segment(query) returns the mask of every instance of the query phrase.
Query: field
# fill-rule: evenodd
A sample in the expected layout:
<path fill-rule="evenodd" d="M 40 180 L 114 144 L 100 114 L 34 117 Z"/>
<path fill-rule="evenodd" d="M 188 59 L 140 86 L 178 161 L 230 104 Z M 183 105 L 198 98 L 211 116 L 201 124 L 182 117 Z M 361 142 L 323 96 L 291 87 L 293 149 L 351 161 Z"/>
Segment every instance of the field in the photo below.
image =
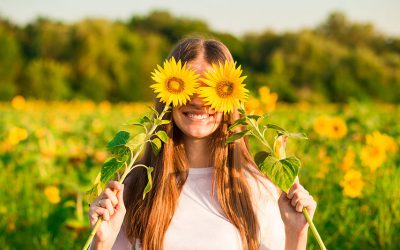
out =
<path fill-rule="evenodd" d="M 68 102 L 52 102 L 32 101 L 17 97 L 12 102 L 0 104 L 0 231 L 0 244 L 2 249 L 80 249 L 89 233 L 87 214 L 88 207 L 85 196 L 102 164 L 107 157 L 106 144 L 120 130 L 124 129 L 123 123 L 133 120 L 148 112 L 145 104 L 112 104 L 104 102 L 98 104 L 80 101 Z M 400 106 L 351 102 L 346 105 L 312 105 L 307 103 L 291 104 L 278 103 L 271 113 L 270 121 L 292 132 L 304 132 L 310 140 L 289 139 L 287 154 L 295 155 L 302 160 L 303 166 L 300 172 L 300 180 L 318 202 L 318 206 L 314 221 L 328 249 L 400 249 L 400 158 L 399 154 L 400 128 L 398 121 L 400 114 Z M 310 231 L 309 249 L 319 249 Z M 258 146 L 252 141 L 252 146 L 255 150 Z"/>

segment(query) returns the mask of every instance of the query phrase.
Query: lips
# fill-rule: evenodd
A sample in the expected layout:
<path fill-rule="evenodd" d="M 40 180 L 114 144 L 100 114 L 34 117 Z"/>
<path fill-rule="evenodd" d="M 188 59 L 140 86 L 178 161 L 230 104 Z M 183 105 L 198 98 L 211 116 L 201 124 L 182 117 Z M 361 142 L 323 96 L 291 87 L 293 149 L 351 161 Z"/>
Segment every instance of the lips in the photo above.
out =
<path fill-rule="evenodd" d="M 197 110 L 187 110 L 182 112 L 186 118 L 191 119 L 189 120 L 201 121 L 206 120 L 212 117 L 214 117 L 215 113 L 211 113 Z"/>

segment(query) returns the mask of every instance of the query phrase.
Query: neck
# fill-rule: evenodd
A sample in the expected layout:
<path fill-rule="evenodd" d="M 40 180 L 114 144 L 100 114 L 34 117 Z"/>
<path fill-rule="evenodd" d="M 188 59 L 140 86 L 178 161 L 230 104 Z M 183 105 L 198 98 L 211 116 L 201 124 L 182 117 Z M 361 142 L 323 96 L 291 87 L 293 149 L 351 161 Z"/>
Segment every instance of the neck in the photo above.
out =
<path fill-rule="evenodd" d="M 209 139 L 207 138 L 203 138 L 199 139 L 195 138 L 185 138 L 184 140 L 184 144 L 187 157 L 189 165 L 189 167 L 194 168 L 204 167 L 208 167 L 210 163 L 210 159 L 212 151 L 209 144 Z"/>

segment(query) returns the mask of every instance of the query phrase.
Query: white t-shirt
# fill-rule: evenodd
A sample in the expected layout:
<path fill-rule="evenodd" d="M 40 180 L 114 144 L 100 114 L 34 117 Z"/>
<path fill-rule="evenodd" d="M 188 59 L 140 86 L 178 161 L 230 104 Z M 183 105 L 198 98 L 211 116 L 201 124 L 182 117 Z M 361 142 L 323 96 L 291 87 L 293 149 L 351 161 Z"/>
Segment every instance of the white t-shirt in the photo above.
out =
<path fill-rule="evenodd" d="M 181 193 L 176 210 L 173 216 L 171 223 L 168 228 L 164 240 L 164 250 L 204 250 L 219 249 L 242 250 L 240 234 L 234 225 L 225 217 L 219 204 L 215 192 L 213 200 L 212 195 L 212 185 L 211 181 L 212 177 L 213 167 L 208 167 L 204 168 L 190 168 L 188 176 Z M 256 182 L 253 178 L 249 178 L 249 184 L 253 191 L 254 207 L 258 217 L 260 227 L 261 241 L 260 249 L 265 250 L 285 249 L 285 232 L 278 205 L 278 193 L 276 187 L 268 180 L 263 178 L 262 182 L 265 184 L 266 188 L 260 182 Z M 127 243 L 122 231 L 112 249 L 132 249 Z M 142 250 L 138 240 L 136 244 L 136 249 Z"/>

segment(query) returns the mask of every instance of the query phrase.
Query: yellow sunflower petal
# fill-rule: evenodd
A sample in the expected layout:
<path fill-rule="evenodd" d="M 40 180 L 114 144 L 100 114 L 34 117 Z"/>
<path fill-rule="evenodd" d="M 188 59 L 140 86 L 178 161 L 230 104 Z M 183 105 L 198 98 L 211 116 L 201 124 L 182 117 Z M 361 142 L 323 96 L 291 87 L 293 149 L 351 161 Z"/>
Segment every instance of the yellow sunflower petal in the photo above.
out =
<path fill-rule="evenodd" d="M 163 68 L 158 65 L 157 64 L 158 70 L 156 68 L 152 74 L 152 78 L 156 83 L 150 85 L 154 92 L 158 93 L 157 98 L 168 105 L 172 103 L 173 106 L 184 105 L 190 98 L 190 96 L 194 94 L 198 85 L 198 81 L 199 75 L 195 74 L 195 70 L 189 70 L 186 65 L 186 62 L 182 67 L 182 63 L 179 59 L 178 63 L 173 56 L 170 60 L 165 60 Z"/>

